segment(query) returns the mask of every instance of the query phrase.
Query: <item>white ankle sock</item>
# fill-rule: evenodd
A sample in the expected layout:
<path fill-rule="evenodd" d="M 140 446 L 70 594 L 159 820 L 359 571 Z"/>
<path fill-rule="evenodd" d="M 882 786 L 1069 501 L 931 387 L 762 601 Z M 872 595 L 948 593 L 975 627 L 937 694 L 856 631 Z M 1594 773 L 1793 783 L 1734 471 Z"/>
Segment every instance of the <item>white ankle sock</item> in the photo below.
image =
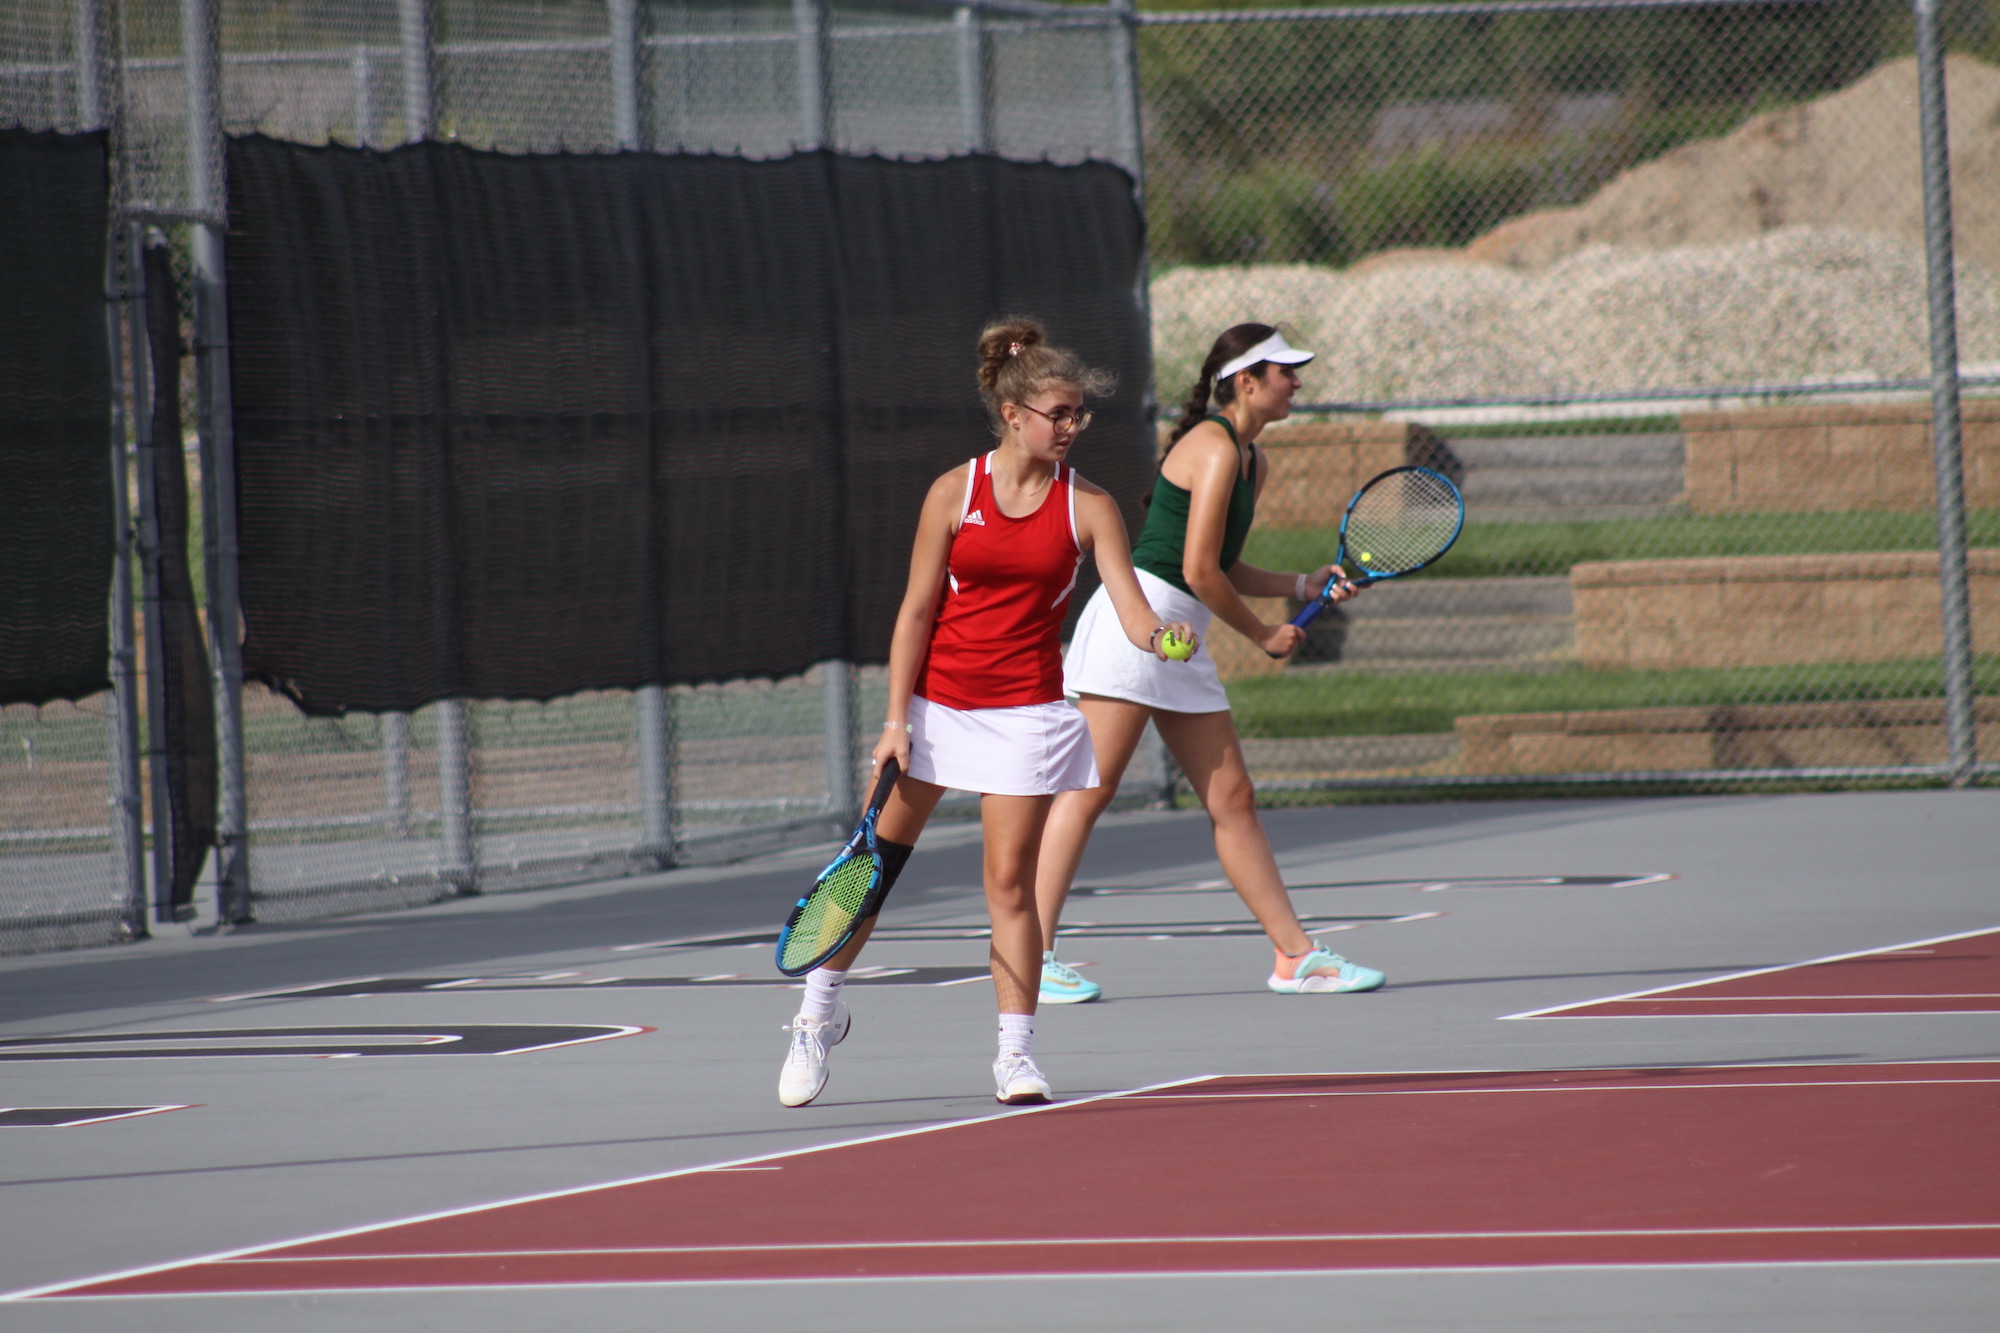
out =
<path fill-rule="evenodd" d="M 998 1050 L 1001 1055 L 1015 1053 L 1032 1055 L 1033 1015 L 1002 1012 L 998 1017 Z"/>
<path fill-rule="evenodd" d="M 815 1022 L 827 1022 L 832 1016 L 840 988 L 847 975 L 846 971 L 819 967 L 807 973 L 805 993 L 798 1017 Z"/>

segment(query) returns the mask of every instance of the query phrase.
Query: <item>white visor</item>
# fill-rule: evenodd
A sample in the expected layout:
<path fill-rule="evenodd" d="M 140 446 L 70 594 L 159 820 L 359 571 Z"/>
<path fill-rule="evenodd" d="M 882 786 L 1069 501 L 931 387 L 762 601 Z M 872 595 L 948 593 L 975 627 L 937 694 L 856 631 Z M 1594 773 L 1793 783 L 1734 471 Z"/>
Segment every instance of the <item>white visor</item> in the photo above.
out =
<path fill-rule="evenodd" d="M 1271 336 L 1223 365 L 1216 373 L 1215 382 L 1220 383 L 1242 370 L 1262 362 L 1272 362 L 1288 365 L 1298 365 L 1314 360 L 1314 353 L 1291 347 L 1281 334 L 1274 332 Z"/>

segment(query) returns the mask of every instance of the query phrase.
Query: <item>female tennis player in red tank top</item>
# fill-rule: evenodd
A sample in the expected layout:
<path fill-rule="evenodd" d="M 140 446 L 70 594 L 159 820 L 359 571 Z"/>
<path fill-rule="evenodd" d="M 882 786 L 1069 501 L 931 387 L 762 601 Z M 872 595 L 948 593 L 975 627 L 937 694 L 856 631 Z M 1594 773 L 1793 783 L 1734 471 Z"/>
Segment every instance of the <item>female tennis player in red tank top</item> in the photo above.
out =
<path fill-rule="evenodd" d="M 1165 630 L 1192 637 L 1186 623 L 1163 624 L 1139 588 L 1122 517 L 1109 495 L 1071 470 L 1067 455 L 1090 419 L 1084 395 L 1109 393 L 1111 379 L 1048 343 L 1035 321 L 1013 318 L 986 329 L 980 340 L 979 386 L 999 441 L 992 451 L 944 474 L 931 485 L 915 538 L 909 580 L 892 639 L 886 723 L 872 754 L 877 767 L 893 756 L 904 771 L 876 824 L 887 882 L 892 882 L 947 787 L 981 793 L 985 889 L 992 925 L 990 956 L 1000 1018 L 995 1096 L 1009 1104 L 1046 1101 L 1051 1089 L 1032 1059 L 1032 1030 L 1043 949 L 1033 881 L 1042 829 L 1056 792 L 1096 786 L 1099 780 L 1085 720 L 1064 697 L 1060 631 L 1084 553 L 1091 553 L 1132 652 L 1156 654 Z M 829 1050 L 846 1036 L 851 1020 L 839 987 L 873 929 L 871 918 L 827 965 L 810 973 L 779 1087 L 784 1105 L 804 1105 L 824 1088 Z"/>

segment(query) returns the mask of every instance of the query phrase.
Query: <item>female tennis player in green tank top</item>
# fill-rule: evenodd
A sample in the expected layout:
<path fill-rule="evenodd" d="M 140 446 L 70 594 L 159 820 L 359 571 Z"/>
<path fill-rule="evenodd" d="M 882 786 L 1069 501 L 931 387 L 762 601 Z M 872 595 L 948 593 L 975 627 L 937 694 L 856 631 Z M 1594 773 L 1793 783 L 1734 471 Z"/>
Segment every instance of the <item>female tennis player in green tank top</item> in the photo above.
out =
<path fill-rule="evenodd" d="M 1176 671 L 1156 670 L 1156 658 L 1131 648 L 1107 602 L 1094 597 L 1078 622 L 1065 664 L 1065 685 L 1088 721 L 1102 785 L 1057 795 L 1044 832 L 1037 867 L 1037 897 L 1045 948 L 1040 999 L 1045 1004 L 1096 999 L 1099 988 L 1053 957 L 1056 927 L 1090 830 L 1112 799 L 1148 722 L 1154 724 L 1212 820 L 1217 855 L 1227 877 L 1268 935 L 1276 957 L 1267 985 L 1279 993 L 1340 993 L 1375 989 L 1385 976 L 1329 952 L 1306 935 L 1295 913 L 1255 806 L 1255 795 L 1224 690 L 1206 653 Z M 1336 566 L 1298 573 L 1261 570 L 1239 559 L 1268 467 L 1254 441 L 1265 426 L 1287 416 L 1300 383 L 1295 369 L 1313 354 L 1290 347 L 1271 325 L 1235 325 L 1215 340 L 1163 458 L 1143 531 L 1132 552 L 1135 571 L 1151 605 L 1164 620 L 1189 622 L 1206 639 L 1209 618 L 1219 618 L 1275 658 L 1289 657 L 1305 634 L 1291 623 L 1266 624 L 1245 598 L 1310 597 L 1337 578 L 1333 602 L 1355 595 Z"/>

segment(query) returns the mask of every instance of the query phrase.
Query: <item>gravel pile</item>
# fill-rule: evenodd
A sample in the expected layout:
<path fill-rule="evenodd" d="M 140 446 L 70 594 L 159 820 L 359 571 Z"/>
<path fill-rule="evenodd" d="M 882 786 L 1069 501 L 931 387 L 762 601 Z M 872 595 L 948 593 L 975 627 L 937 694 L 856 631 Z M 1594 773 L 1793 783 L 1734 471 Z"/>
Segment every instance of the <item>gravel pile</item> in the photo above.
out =
<path fill-rule="evenodd" d="M 1231 323 L 1251 319 L 1281 324 L 1322 355 L 1307 372 L 1307 397 L 1340 401 L 1546 395 L 1798 382 L 1821 379 L 1922 377 L 1929 373 L 1925 262 L 1922 247 L 1886 236 L 1832 228 L 1788 227 L 1744 242 L 1663 249 L 1596 244 L 1535 270 L 1462 263 L 1411 264 L 1354 274 L 1299 264 L 1175 270 L 1151 285 L 1158 382 L 1163 400 L 1178 402 L 1215 335 Z M 1958 293 L 1961 358 L 1966 363 L 2000 362 L 2000 284 L 1984 271 L 1962 266 Z"/>
<path fill-rule="evenodd" d="M 1825 99 L 1755 117 L 1726 137 L 1690 144 L 1626 172 L 1578 208 L 1530 214 L 1503 224 L 1461 250 L 1377 255 L 1346 271 L 1300 265 L 1172 270 L 1151 285 L 1159 382 L 1163 399 L 1178 401 L 1216 332 L 1246 318 L 1280 323 L 1323 354 L 1306 380 L 1308 397 L 1348 401 L 1519 396 L 1926 376 L 1930 368 L 1913 60 L 1894 61 Z M 1961 264 L 1959 295 L 1961 360 L 1978 366 L 2000 360 L 2000 69 L 1956 55 L 1948 63 L 1954 198 Z"/>

